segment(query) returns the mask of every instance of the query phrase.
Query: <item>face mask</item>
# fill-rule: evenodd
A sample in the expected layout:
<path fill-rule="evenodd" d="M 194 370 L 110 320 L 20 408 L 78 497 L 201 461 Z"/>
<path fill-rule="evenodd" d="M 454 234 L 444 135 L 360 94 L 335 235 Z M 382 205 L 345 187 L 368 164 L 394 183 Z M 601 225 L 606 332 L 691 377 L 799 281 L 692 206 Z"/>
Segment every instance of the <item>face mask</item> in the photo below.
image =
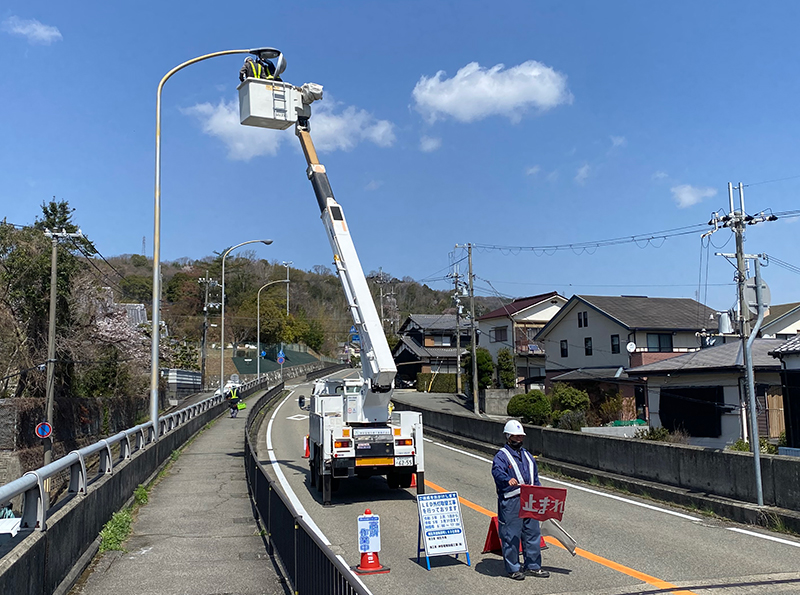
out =
<path fill-rule="evenodd" d="M 522 447 L 523 443 L 522 441 L 514 440 L 509 440 L 508 443 L 511 448 L 515 450 L 519 450 Z"/>

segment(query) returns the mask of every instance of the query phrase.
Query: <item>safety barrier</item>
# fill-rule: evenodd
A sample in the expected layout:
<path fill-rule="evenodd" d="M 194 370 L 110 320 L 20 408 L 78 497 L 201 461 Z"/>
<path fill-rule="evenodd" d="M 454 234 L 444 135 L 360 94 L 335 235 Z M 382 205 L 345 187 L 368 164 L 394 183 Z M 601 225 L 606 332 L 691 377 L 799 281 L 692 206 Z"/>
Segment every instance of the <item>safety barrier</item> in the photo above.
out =
<path fill-rule="evenodd" d="M 169 457 L 208 422 L 212 421 L 226 410 L 223 396 L 216 395 L 159 418 L 159 438 L 155 440 L 152 422 L 147 422 L 76 451 L 0 487 L 0 505 L 22 495 L 22 510 L 20 528 L 17 536 L 0 547 L 0 593 L 13 593 L 17 595 L 65 594 L 92 558 L 99 544 L 98 534 L 102 527 L 132 496 L 137 486 L 147 481 Z M 61 473 L 68 474 L 67 492 L 58 502 L 50 503 L 46 482 Z M 244 397 L 261 388 L 264 384 L 253 381 L 240 386 L 240 394 Z"/>
<path fill-rule="evenodd" d="M 286 578 L 290 582 L 293 592 L 302 595 L 372 595 L 341 557 L 336 555 L 331 549 L 297 512 L 287 498 L 268 476 L 264 467 L 258 459 L 251 428 L 255 421 L 261 419 L 260 412 L 279 397 L 283 388 L 282 384 L 272 389 L 260 398 L 252 408 L 247 420 L 245 447 L 245 467 L 248 484 L 261 522 L 266 531 L 269 555 L 276 555 Z M 325 369 L 319 376 L 327 374 L 347 366 L 336 366 Z"/>

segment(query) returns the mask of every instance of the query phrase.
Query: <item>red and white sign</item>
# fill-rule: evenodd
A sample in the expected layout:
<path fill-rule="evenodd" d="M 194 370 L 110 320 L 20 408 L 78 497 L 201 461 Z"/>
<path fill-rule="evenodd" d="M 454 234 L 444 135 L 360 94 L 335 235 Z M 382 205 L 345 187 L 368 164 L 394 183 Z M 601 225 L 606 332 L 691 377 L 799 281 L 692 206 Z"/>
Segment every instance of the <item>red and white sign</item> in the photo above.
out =
<path fill-rule="evenodd" d="M 530 485 L 521 485 L 519 518 L 533 518 L 540 521 L 551 519 L 561 520 L 564 512 L 567 490 L 564 488 L 553 488 Z"/>

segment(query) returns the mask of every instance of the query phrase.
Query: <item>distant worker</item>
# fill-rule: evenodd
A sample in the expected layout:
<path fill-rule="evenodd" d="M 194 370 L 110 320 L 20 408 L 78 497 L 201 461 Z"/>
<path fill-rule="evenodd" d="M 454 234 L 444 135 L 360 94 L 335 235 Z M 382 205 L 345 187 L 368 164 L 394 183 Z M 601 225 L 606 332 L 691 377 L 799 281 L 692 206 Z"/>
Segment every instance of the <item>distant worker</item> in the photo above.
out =
<path fill-rule="evenodd" d="M 498 498 L 498 529 L 506 571 L 513 580 L 524 580 L 526 576 L 545 578 L 549 577 L 549 572 L 541 569 L 541 534 L 539 521 L 531 518 L 520 518 L 520 485 L 540 485 L 536 461 L 530 453 L 522 446 L 525 434 L 522 424 L 516 420 L 510 420 L 505 424 L 504 431 L 506 443 L 493 458 L 492 475 L 495 481 Z M 520 567 L 519 556 L 521 542 L 524 556 L 524 565 Z"/>
<path fill-rule="evenodd" d="M 239 73 L 239 78 L 241 82 L 248 78 L 252 78 L 274 80 L 281 81 L 280 77 L 275 75 L 275 65 L 269 60 L 261 60 L 253 56 L 247 56 Z"/>
<path fill-rule="evenodd" d="M 228 403 L 230 410 L 230 418 L 236 418 L 238 413 L 238 406 L 240 401 L 236 387 L 232 387 L 230 393 L 229 403 Z"/>

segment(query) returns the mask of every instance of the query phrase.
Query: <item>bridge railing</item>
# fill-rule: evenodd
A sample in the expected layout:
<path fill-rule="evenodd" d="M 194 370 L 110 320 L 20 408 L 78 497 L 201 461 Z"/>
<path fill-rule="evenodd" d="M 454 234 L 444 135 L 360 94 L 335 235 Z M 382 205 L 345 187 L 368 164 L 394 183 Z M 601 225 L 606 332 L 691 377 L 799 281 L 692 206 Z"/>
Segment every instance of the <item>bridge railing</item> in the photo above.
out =
<path fill-rule="evenodd" d="M 372 595 L 350 568 L 341 556 L 336 555 L 315 530 L 299 514 L 287 497 L 275 484 L 258 458 L 251 428 L 263 418 L 262 411 L 281 395 L 283 388 L 282 384 L 273 388 L 260 398 L 252 408 L 247 420 L 245 447 L 245 466 L 247 479 L 262 526 L 266 529 L 268 552 L 272 555 L 276 555 L 284 573 L 294 592 L 300 595 Z M 330 374 L 335 369 L 327 368 L 324 373 Z"/>

